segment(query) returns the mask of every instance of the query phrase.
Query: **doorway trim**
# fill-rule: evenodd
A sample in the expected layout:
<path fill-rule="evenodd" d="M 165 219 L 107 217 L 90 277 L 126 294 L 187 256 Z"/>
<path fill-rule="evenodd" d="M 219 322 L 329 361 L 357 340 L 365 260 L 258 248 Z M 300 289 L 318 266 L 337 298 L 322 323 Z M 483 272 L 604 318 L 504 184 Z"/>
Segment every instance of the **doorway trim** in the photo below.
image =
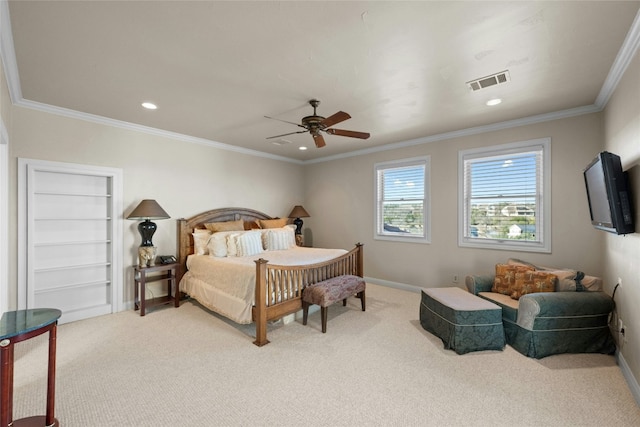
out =
<path fill-rule="evenodd" d="M 8 157 L 8 153 L 9 141 L 8 132 L 0 116 L 0 314 L 9 310 L 8 261 L 8 242 L 9 238 L 8 233 L 8 194 L 9 190 L 8 179 L 8 168 L 9 164 Z"/>

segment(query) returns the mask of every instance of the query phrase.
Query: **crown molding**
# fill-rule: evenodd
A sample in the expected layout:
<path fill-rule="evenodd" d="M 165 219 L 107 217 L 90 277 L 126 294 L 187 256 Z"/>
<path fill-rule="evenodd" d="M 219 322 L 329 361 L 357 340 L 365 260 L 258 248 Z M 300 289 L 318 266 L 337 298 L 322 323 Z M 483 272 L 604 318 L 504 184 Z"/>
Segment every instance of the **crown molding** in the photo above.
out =
<path fill-rule="evenodd" d="M 396 149 L 489 132 L 598 112 L 602 111 L 618 85 L 629 64 L 640 47 L 640 12 L 639 10 L 597 97 L 594 104 L 560 111 L 449 132 L 336 155 L 303 161 L 230 145 L 215 141 L 108 118 L 24 99 L 22 95 L 10 23 L 8 1 L 0 0 L 0 54 L 12 102 L 15 105 L 63 116 L 182 141 L 204 145 L 229 151 L 302 165 L 318 163 Z"/>
<path fill-rule="evenodd" d="M 22 99 L 22 95 L 16 58 L 12 34 L 8 2 L 7 0 L 0 0 L 0 59 L 2 62 L 5 76 L 12 103 L 15 104 Z"/>
<path fill-rule="evenodd" d="M 420 138 L 359 150 L 344 154 L 305 161 L 306 164 L 319 163 L 327 161 L 392 150 L 435 142 L 485 133 L 556 120 L 599 112 L 603 110 L 594 105 L 590 105 L 548 113 L 481 126 L 473 127 Z"/>
<path fill-rule="evenodd" d="M 625 39 L 611 67 L 607 77 L 594 104 L 603 110 L 616 88 L 634 56 L 637 53 L 640 46 L 640 10 L 639 10 Z"/>
<path fill-rule="evenodd" d="M 282 156 L 273 155 L 271 154 L 206 139 L 146 126 L 87 113 L 43 103 L 22 99 L 14 104 L 18 106 L 48 113 L 109 126 L 143 133 L 176 140 L 203 145 L 224 150 L 260 157 L 276 160 L 302 164 L 301 161 Z"/>

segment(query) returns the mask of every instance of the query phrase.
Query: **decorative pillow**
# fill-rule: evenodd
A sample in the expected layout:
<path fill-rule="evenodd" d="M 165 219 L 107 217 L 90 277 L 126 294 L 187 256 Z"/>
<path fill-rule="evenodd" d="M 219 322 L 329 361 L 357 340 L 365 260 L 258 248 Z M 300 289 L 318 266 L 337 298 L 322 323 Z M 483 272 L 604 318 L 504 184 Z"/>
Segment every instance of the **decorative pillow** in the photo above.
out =
<path fill-rule="evenodd" d="M 287 225 L 288 219 L 289 218 L 275 218 L 277 219 L 265 220 L 258 220 L 259 225 L 262 229 L 281 228 Z"/>
<path fill-rule="evenodd" d="M 529 267 L 537 270 L 544 269 L 544 268 L 537 267 L 537 266 L 529 262 L 514 258 L 509 258 L 507 262 L 508 265 L 512 265 L 519 266 Z"/>
<path fill-rule="evenodd" d="M 557 277 L 557 281 L 555 291 L 557 292 L 576 291 L 576 285 L 577 271 L 569 269 L 545 269 L 544 272 L 553 274 Z"/>
<path fill-rule="evenodd" d="M 207 246 L 209 250 L 209 255 L 216 257 L 227 257 L 227 242 L 226 240 L 228 233 L 215 233 L 210 238 Z"/>
<path fill-rule="evenodd" d="M 497 293 L 508 295 L 512 295 L 512 288 L 518 278 L 521 278 L 524 273 L 528 271 L 534 271 L 533 267 L 518 265 L 500 264 L 496 264 L 494 283 L 491 291 Z"/>
<path fill-rule="evenodd" d="M 579 281 L 583 291 L 602 291 L 603 287 L 603 283 L 602 278 L 586 275 Z"/>
<path fill-rule="evenodd" d="M 205 227 L 212 232 L 231 231 L 240 231 L 244 230 L 244 220 L 238 220 L 236 221 L 217 222 L 209 223 L 204 223 Z"/>
<path fill-rule="evenodd" d="M 234 257 L 238 255 L 237 246 L 237 238 L 240 234 L 230 234 L 226 236 L 227 254 L 228 257 Z"/>
<path fill-rule="evenodd" d="M 250 230 L 261 229 L 261 227 L 257 220 L 253 220 L 255 221 L 244 221 L 244 230 Z"/>
<path fill-rule="evenodd" d="M 289 227 L 284 227 L 279 229 L 270 229 L 264 234 L 263 241 L 264 246 L 266 250 L 285 250 L 295 246 L 295 234 L 293 229 Z"/>
<path fill-rule="evenodd" d="M 532 293 L 547 292 L 554 292 L 556 287 L 557 277 L 556 275 L 548 272 L 538 271 L 528 271 L 516 276 L 515 284 L 512 287 L 512 291 L 511 298 L 518 300 L 523 295 Z"/>
<path fill-rule="evenodd" d="M 194 232 L 192 233 L 194 241 L 194 254 L 199 255 L 204 255 L 208 254 L 208 250 L 207 245 L 212 233 L 208 230 L 204 229 L 194 229 Z"/>
<path fill-rule="evenodd" d="M 264 252 L 261 236 L 262 234 L 259 230 L 254 232 L 246 233 L 237 236 L 236 240 L 237 252 L 237 256 L 250 256 L 258 254 Z"/>

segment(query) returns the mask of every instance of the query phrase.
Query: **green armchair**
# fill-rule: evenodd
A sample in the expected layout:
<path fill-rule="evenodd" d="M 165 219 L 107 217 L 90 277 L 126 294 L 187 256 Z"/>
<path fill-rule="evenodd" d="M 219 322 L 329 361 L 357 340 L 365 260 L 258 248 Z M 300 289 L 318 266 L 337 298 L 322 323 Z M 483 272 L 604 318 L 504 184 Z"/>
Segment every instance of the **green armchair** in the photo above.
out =
<path fill-rule="evenodd" d="M 615 344 L 608 325 L 608 318 L 614 307 L 613 299 L 605 293 L 600 291 L 531 293 L 524 295 L 518 300 L 513 300 L 507 295 L 491 292 L 494 277 L 489 275 L 481 276 L 469 275 L 465 280 L 468 291 L 501 306 L 506 342 L 518 351 L 526 356 L 540 359 L 549 355 L 565 353 L 595 353 L 614 354 Z"/>

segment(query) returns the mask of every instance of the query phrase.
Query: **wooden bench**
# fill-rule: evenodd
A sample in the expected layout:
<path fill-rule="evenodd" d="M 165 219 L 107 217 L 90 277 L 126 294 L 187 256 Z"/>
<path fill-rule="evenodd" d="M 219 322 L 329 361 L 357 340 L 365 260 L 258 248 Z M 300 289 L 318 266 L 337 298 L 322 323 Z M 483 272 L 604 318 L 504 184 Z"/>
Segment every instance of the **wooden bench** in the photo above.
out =
<path fill-rule="evenodd" d="M 313 304 L 319 305 L 321 309 L 322 332 L 326 334 L 327 314 L 327 307 L 332 304 L 340 300 L 344 301 L 342 306 L 346 306 L 346 301 L 349 296 L 354 295 L 361 299 L 361 305 L 362 311 L 365 311 L 365 294 L 366 284 L 362 277 L 351 275 L 342 275 L 307 286 L 303 291 L 302 299 L 303 315 L 303 325 L 307 324 L 309 306 Z"/>

